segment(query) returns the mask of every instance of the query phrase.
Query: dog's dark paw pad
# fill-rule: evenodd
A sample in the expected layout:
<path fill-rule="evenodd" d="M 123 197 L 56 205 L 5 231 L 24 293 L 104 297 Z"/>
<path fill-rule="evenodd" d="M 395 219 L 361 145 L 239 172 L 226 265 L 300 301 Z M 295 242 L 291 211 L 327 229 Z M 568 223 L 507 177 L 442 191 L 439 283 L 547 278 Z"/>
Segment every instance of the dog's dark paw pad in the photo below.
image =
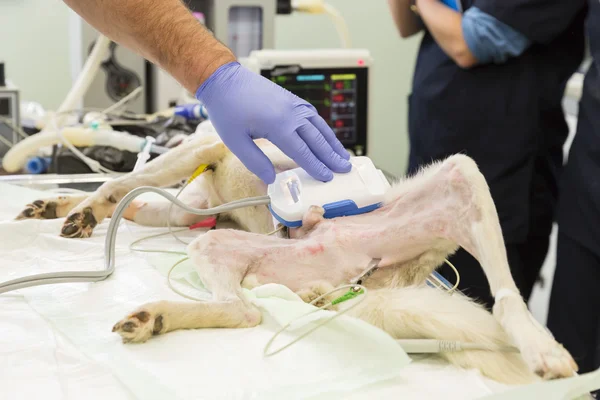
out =
<path fill-rule="evenodd" d="M 138 311 L 130 315 L 113 326 L 112 331 L 118 333 L 121 337 L 124 343 L 136 342 L 139 343 L 144 342 L 150 338 L 151 336 L 160 334 L 164 327 L 162 315 L 154 315 L 148 311 Z"/>
<path fill-rule="evenodd" d="M 74 213 L 68 216 L 61 231 L 61 236 L 69 238 L 87 238 L 91 236 L 94 228 L 97 224 L 96 218 L 94 217 L 92 207 L 87 207 L 82 210 L 84 211 Z"/>
<path fill-rule="evenodd" d="M 69 221 L 66 221 L 62 228 L 61 232 L 61 236 L 71 238 L 82 238 L 83 236 L 81 227 L 74 223 Z"/>
<path fill-rule="evenodd" d="M 131 333 L 135 331 L 136 328 L 138 328 L 138 326 L 135 322 L 129 321 L 127 322 L 125 322 L 121 327 L 121 329 L 125 332 Z"/>
<path fill-rule="evenodd" d="M 32 208 L 27 208 L 21 212 L 16 218 L 16 220 L 20 220 L 27 219 L 37 218 L 34 212 L 34 209 Z"/>
<path fill-rule="evenodd" d="M 154 322 L 153 331 L 152 330 L 153 335 L 157 335 L 160 334 L 164 327 L 163 322 L 163 317 L 164 316 L 161 315 L 157 316 Z"/>
<path fill-rule="evenodd" d="M 148 322 L 150 319 L 150 313 L 146 311 L 140 311 L 140 312 L 133 314 L 132 317 L 137 319 L 144 323 Z"/>
<path fill-rule="evenodd" d="M 16 220 L 31 219 L 53 219 L 57 218 L 57 203 L 53 201 L 36 200 L 32 203 L 27 205 L 25 209 L 16 217 Z"/>

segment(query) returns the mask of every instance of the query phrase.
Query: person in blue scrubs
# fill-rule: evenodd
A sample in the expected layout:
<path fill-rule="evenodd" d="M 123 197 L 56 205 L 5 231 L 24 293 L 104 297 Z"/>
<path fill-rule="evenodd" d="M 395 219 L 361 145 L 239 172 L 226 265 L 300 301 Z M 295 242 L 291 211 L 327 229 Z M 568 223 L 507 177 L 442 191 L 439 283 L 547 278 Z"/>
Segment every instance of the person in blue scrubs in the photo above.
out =
<path fill-rule="evenodd" d="M 408 173 L 412 174 L 431 162 L 460 152 L 474 159 L 488 182 L 499 216 L 512 273 L 523 297 L 528 301 L 546 255 L 558 196 L 558 180 L 562 167 L 562 147 L 568 133 L 561 103 L 566 82 L 579 66 L 584 56 L 584 22 L 587 9 L 585 0 L 415 0 L 389 0 L 390 8 L 401 36 L 406 37 L 424 31 L 417 59 L 409 103 L 409 127 L 410 151 Z M 487 281 L 476 260 L 464 250 L 460 250 L 451 259 L 461 272 L 460 290 L 490 307 L 494 304 Z M 452 280 L 453 274 L 442 267 L 441 273 Z"/>
<path fill-rule="evenodd" d="M 562 179 L 558 210 L 559 233 L 557 247 L 557 261 L 550 302 L 548 325 L 558 341 L 568 349 L 578 364 L 580 374 L 600 368 L 600 151 L 600 1 L 590 0 L 587 27 L 592 62 L 586 74 L 579 108 L 577 129 Z"/>

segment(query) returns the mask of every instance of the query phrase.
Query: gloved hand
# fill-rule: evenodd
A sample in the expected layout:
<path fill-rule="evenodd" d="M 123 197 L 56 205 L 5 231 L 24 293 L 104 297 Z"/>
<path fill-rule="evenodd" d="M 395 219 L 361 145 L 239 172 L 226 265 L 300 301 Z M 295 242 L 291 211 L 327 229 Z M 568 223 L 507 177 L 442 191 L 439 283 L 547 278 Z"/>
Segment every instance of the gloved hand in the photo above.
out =
<path fill-rule="evenodd" d="M 325 121 L 319 116 L 315 108 L 305 101 L 267 79 L 243 67 L 237 61 L 220 66 L 197 90 L 196 96 L 206 107 L 210 120 L 226 146 L 241 160 L 248 169 L 269 185 L 275 178 L 275 171 L 271 162 L 252 140 L 259 138 L 268 139 L 314 178 L 323 181 L 330 181 L 333 177 L 332 171 L 341 173 L 350 171 L 349 155 Z"/>

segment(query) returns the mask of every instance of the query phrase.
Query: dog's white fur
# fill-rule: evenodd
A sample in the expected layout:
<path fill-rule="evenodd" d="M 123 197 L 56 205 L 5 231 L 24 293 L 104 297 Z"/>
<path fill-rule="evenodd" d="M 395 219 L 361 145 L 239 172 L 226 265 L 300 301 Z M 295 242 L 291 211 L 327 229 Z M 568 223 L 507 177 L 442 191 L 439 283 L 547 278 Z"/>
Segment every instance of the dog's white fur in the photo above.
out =
<path fill-rule="evenodd" d="M 157 302 L 143 305 L 112 328 L 127 342 L 144 342 L 154 335 L 176 330 L 220 327 L 243 328 L 256 326 L 261 320 L 260 311 L 242 296 L 241 289 L 271 282 L 286 284 L 307 302 L 358 275 L 372 258 L 382 258 L 381 268 L 363 283 L 370 289 L 368 299 L 350 311 L 351 315 L 369 322 L 397 338 L 429 338 L 517 346 L 521 354 L 474 351 L 442 354 L 448 361 L 463 368 L 477 368 L 490 378 L 512 384 L 531 382 L 539 375 L 547 379 L 573 375 L 577 367 L 570 355 L 531 316 L 511 276 L 496 211 L 485 180 L 472 160 L 465 156 L 454 156 L 441 163 L 433 164 L 414 177 L 394 183 L 383 208 L 369 214 L 323 221 L 323 210 L 314 206 L 305 217 L 303 227 L 291 232 L 291 239 L 262 235 L 274 229 L 267 207 L 241 208 L 226 215 L 247 231 L 222 230 L 212 231 L 197 238 L 187 249 L 203 282 L 212 291 L 214 303 Z M 96 224 L 112 213 L 115 205 L 129 191 L 142 185 L 159 186 L 173 185 L 190 176 L 200 164 L 210 164 L 213 168 L 196 179 L 182 194 L 182 200 L 193 207 L 209 208 L 238 199 L 266 194 L 266 188 L 215 136 L 199 136 L 147 164 L 143 169 L 106 183 L 89 197 L 64 197 L 39 201 L 30 205 L 18 218 L 67 217 L 61 234 L 68 237 L 88 237 Z M 501 289 L 510 294 L 495 303 L 493 315 L 461 294 L 450 295 L 424 286 L 426 277 L 461 245 L 480 261 L 495 296 Z M 168 203 L 136 202 L 128 211 L 128 218 L 145 225 L 165 226 L 168 216 Z M 294 163 L 268 142 L 258 140 L 258 144 L 280 171 L 296 167 Z M 170 223 L 176 226 L 190 225 L 202 218 L 174 209 Z"/>

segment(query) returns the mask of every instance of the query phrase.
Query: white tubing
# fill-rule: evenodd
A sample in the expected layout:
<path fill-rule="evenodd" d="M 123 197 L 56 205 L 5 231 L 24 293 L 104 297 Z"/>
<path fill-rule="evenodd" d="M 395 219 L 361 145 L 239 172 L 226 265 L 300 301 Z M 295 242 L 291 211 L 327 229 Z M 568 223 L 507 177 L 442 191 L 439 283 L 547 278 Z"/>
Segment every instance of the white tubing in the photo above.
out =
<path fill-rule="evenodd" d="M 147 139 L 122 132 L 110 130 L 95 130 L 94 145 L 99 146 L 107 146 L 116 148 L 120 150 L 136 153 L 141 152 Z"/>
<path fill-rule="evenodd" d="M 14 145 L 10 151 L 6 153 L 3 159 L 3 168 L 10 173 L 17 172 L 21 170 L 29 158 L 36 155 L 39 149 L 60 143 L 60 139 L 55 131 L 45 130 L 31 136 L 27 139 L 21 141 Z M 85 134 L 86 129 L 78 128 L 66 128 L 62 131 L 67 139 L 76 146 L 89 146 L 91 142 L 92 138 L 91 134 Z"/>
<path fill-rule="evenodd" d="M 61 113 L 77 108 L 77 104 L 83 97 L 89 88 L 98 71 L 105 54 L 110 44 L 110 40 L 104 36 L 100 35 L 97 40 L 93 49 L 75 83 L 58 110 L 56 125 L 60 125 L 65 115 Z M 28 158 L 35 155 L 39 148 L 54 145 L 60 143 L 60 138 L 56 131 L 45 128 L 40 132 L 21 141 L 6 153 L 3 159 L 3 168 L 8 172 L 18 172 L 23 168 Z M 91 139 L 91 131 L 79 138 L 78 134 L 87 131 L 81 128 L 76 128 L 72 129 L 66 128 L 64 134 L 74 146 L 88 146 L 87 141 Z"/>
<path fill-rule="evenodd" d="M 103 35 L 100 34 L 84 66 L 71 90 L 57 111 L 60 113 L 77 108 L 77 102 L 81 100 L 89 88 L 99 69 L 111 41 Z"/>
<path fill-rule="evenodd" d="M 338 33 L 341 42 L 342 48 L 351 48 L 350 36 L 348 28 L 346 22 L 342 16 L 332 5 L 328 4 L 324 4 L 323 7 L 325 14 L 329 16 L 333 23 Z"/>
<path fill-rule="evenodd" d="M 134 152 L 139 152 L 145 142 L 145 139 L 125 133 L 109 130 L 96 130 L 91 128 L 75 127 L 67 127 L 62 129 L 62 134 L 69 143 L 76 147 L 103 146 L 108 146 L 123 150 Z M 3 160 L 3 166 L 6 171 L 10 173 L 21 170 L 29 158 L 36 155 L 40 148 L 52 146 L 61 143 L 61 139 L 54 130 L 45 130 L 17 143 L 5 156 Z"/>
<path fill-rule="evenodd" d="M 292 0 L 292 7 L 294 11 L 315 14 L 326 14 L 332 21 L 339 36 L 342 48 L 351 48 L 351 44 L 349 31 L 346 22 L 343 17 L 336 8 L 322 0 Z"/>

